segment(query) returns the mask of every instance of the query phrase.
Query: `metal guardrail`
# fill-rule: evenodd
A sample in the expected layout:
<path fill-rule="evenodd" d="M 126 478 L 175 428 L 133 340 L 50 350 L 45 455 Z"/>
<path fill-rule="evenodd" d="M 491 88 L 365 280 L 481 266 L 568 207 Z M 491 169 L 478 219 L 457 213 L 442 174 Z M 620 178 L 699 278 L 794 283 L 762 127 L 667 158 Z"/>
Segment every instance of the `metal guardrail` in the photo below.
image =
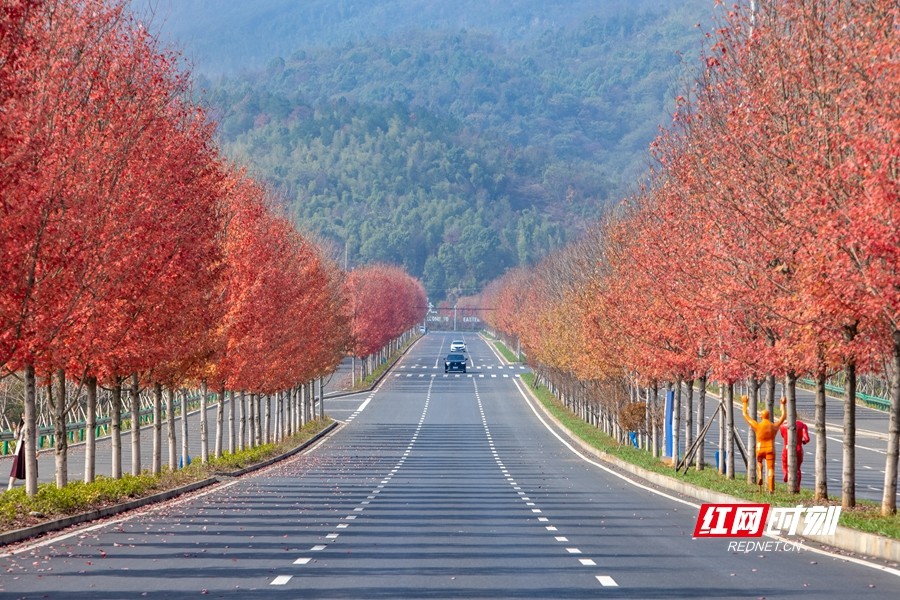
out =
<path fill-rule="evenodd" d="M 867 405 L 876 408 L 883 410 L 890 410 L 890 402 L 885 399 L 860 392 L 856 392 L 856 397 Z M 843 398 L 845 389 L 843 387 L 826 383 L 825 390 L 839 395 Z M 798 381 L 803 384 L 814 388 L 816 385 L 816 381 L 806 378 L 802 378 Z"/>
<path fill-rule="evenodd" d="M 77 443 L 85 440 L 87 423 L 84 421 L 66 423 L 66 432 L 70 443 Z M 55 428 L 51 426 L 39 427 L 37 433 L 38 437 L 37 450 L 54 447 L 55 443 Z M 0 436 L 0 456 L 10 455 L 14 450 L 15 437 L 12 431 L 1 431 Z M 95 425 L 95 437 L 99 438 L 105 436 L 112 421 L 111 417 L 96 418 Z M 153 408 L 149 407 L 139 411 L 139 418 L 141 427 L 152 422 Z M 195 394 L 188 400 L 187 405 L 189 411 L 199 406 L 199 394 Z M 128 410 L 122 412 L 121 423 L 129 422 L 132 412 Z M 210 394 L 211 399 L 216 398 L 211 404 L 212 407 L 218 401 L 215 394 Z M 176 406 L 176 414 L 180 414 L 180 406 Z M 161 413 L 166 416 L 166 410 L 164 405 Z"/>

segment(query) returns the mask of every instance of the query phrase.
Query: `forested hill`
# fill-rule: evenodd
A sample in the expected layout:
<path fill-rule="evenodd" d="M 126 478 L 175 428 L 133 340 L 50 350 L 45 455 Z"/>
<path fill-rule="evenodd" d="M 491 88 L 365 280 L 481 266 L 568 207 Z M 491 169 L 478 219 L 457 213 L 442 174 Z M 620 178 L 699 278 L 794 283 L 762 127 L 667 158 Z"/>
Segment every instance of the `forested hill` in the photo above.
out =
<path fill-rule="evenodd" d="M 512 265 L 530 262 L 564 243 L 600 214 L 602 207 L 633 189 L 648 161 L 646 148 L 669 113 L 671 100 L 682 89 L 682 61 L 695 66 L 702 34 L 694 25 L 707 18 L 711 0 L 670 3 L 629 2 L 633 8 L 560 19 L 567 2 L 532 3 L 532 20 L 538 4 L 557 17 L 556 26 L 518 37 L 496 26 L 483 30 L 434 27 L 437 12 L 396 25 L 396 33 L 369 37 L 346 35 L 344 43 L 309 47 L 269 59 L 264 69 L 200 81 L 218 122 L 225 152 L 248 165 L 281 190 L 302 227 L 320 233 L 354 264 L 378 261 L 400 264 L 422 279 L 432 300 L 474 291 Z M 466 2 L 472 11 L 486 10 L 485 22 L 498 24 L 498 6 L 518 3 Z M 336 2 L 349 15 L 359 15 L 360 2 Z M 446 4 L 426 2 L 421 5 L 434 11 Z M 396 8 L 396 2 L 366 3 Z"/>

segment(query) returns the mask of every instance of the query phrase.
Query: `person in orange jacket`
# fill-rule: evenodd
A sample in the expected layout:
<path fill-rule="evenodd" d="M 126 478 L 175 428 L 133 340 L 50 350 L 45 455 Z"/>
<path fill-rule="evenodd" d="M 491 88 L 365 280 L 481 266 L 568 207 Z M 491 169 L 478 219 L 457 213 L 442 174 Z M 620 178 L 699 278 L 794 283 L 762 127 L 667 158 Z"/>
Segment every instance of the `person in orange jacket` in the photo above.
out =
<path fill-rule="evenodd" d="M 757 461 L 758 485 L 762 486 L 762 466 L 764 460 L 766 465 L 767 487 L 769 492 L 774 492 L 774 469 L 775 451 L 774 447 L 776 433 L 786 418 L 786 413 L 785 409 L 786 399 L 782 398 L 780 402 L 781 406 L 781 414 L 779 420 L 774 423 L 769 419 L 770 415 L 768 409 L 763 409 L 760 414 L 760 418 L 758 422 L 749 416 L 748 409 L 748 396 L 742 396 L 743 417 L 754 430 L 756 438 L 756 457 Z"/>
<path fill-rule="evenodd" d="M 797 483 L 800 484 L 801 476 L 801 466 L 803 459 L 803 445 L 810 442 L 808 426 L 799 419 L 796 420 L 797 448 Z M 783 476 L 784 482 L 788 482 L 788 427 L 783 423 L 780 427 L 780 431 L 784 444 L 782 455 Z"/>

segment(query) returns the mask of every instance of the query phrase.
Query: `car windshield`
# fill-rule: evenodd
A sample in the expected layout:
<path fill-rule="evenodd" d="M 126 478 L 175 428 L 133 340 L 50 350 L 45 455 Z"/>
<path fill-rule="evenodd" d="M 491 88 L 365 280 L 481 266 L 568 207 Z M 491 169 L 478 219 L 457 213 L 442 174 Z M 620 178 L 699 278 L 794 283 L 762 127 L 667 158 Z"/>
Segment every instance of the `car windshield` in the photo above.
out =
<path fill-rule="evenodd" d="M 447 356 L 447 360 L 450 361 L 460 361 L 464 360 L 464 356 L 460 354 L 451 354 Z"/>

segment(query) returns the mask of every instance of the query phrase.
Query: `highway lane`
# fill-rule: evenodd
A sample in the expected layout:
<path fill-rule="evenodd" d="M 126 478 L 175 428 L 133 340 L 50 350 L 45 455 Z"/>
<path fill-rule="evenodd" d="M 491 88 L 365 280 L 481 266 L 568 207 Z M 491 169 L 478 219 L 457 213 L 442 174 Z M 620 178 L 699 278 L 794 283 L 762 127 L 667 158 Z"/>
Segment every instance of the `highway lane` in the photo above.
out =
<path fill-rule="evenodd" d="M 431 334 L 418 343 L 375 392 L 359 396 L 336 433 L 304 455 L 201 494 L 28 548 L 0 559 L 0 591 L 5 597 L 92 598 L 168 597 L 293 598 L 589 598 L 610 596 L 637 598 L 773 598 L 791 596 L 815 598 L 884 598 L 900 593 L 900 576 L 811 551 L 729 553 L 727 540 L 695 540 L 691 537 L 697 516 L 696 503 L 633 484 L 570 451 L 520 391 L 516 370 L 503 369 L 485 343 L 467 335 L 474 372 L 463 375 L 428 369 L 448 345 L 441 335 Z"/>

